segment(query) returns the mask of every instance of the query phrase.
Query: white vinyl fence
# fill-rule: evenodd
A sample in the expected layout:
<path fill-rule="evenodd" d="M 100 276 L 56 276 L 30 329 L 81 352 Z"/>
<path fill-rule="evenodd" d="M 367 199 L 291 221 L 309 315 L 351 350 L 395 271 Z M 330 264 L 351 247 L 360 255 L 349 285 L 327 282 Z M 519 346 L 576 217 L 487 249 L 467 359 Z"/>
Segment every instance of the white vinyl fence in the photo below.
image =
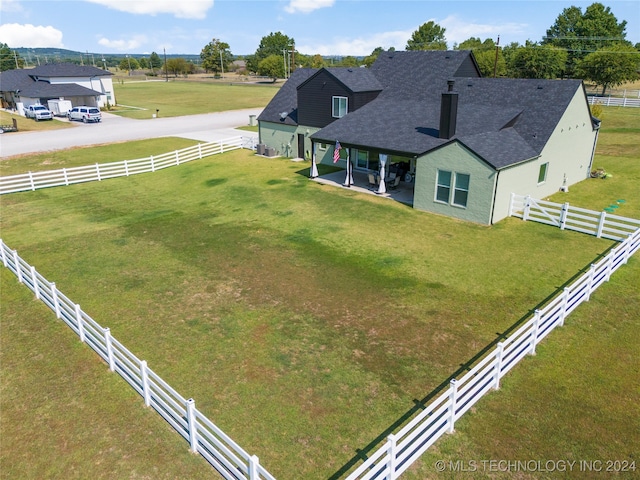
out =
<path fill-rule="evenodd" d="M 530 198 L 530 196 L 523 196 L 512 194 L 510 204 L 510 215 L 520 218 L 559 227 L 561 229 L 572 230 L 622 242 L 632 233 L 640 228 L 640 220 L 615 215 L 606 211 L 599 212 L 571 206 L 567 203 L 561 204 Z"/>
<path fill-rule="evenodd" d="M 145 158 L 54 170 L 28 173 L 10 176 L 0 177 L 0 195 L 18 192 L 58 186 L 66 186 L 79 183 L 96 181 L 156 171 L 181 164 L 208 156 L 242 148 L 255 148 L 254 141 L 250 138 L 239 136 L 215 142 L 200 144 L 171 152 Z"/>
<path fill-rule="evenodd" d="M 201 454 L 226 480 L 276 480 L 260 464 L 257 456 L 251 456 L 201 413 L 197 410 L 193 399 L 185 399 L 147 366 L 147 362 L 139 359 L 111 335 L 109 328 L 102 327 L 80 308 L 57 289 L 55 284 L 46 280 L 31 266 L 18 256 L 17 251 L 9 249 L 0 238 L 0 253 L 3 264 L 44 303 L 79 336 L 80 340 L 92 348 L 109 366 L 110 370 L 116 372 L 123 378 L 143 397 L 145 405 L 153 408 L 189 443 L 191 451 Z"/>
<path fill-rule="evenodd" d="M 451 380 L 448 389 L 435 399 L 399 431 L 388 436 L 386 443 L 373 453 L 348 476 L 345 480 L 396 479 L 433 444 L 444 434 L 453 432 L 456 421 L 490 390 L 499 388 L 501 378 L 525 356 L 535 354 L 536 345 L 555 328 L 564 324 L 565 318 L 583 302 L 588 301 L 592 292 L 600 286 L 640 248 L 640 221 L 576 208 L 569 209 L 568 205 L 553 204 L 514 195 L 512 199 L 512 215 L 586 233 L 623 241 L 617 245 L 600 261 L 590 266 L 589 270 L 546 304 L 543 308 L 536 310 L 531 318 L 501 342 L 468 372 L 460 378 Z M 537 213 L 540 205 L 544 205 L 546 210 Z"/>
<path fill-rule="evenodd" d="M 640 98 L 616 97 L 609 96 L 605 97 L 592 96 L 588 96 L 588 103 L 592 105 L 599 104 L 605 106 L 637 107 L 640 107 Z"/>

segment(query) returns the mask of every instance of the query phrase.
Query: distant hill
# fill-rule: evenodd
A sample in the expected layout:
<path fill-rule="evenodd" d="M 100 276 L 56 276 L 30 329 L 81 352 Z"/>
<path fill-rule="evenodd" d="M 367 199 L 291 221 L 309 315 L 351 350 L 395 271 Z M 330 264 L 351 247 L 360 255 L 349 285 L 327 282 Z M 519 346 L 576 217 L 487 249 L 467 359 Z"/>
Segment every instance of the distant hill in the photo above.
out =
<path fill-rule="evenodd" d="M 127 58 L 127 54 L 116 53 L 108 53 L 82 52 L 58 48 L 15 48 L 14 50 L 27 62 L 27 66 L 35 66 L 40 64 L 55 63 L 64 63 L 68 62 L 83 65 L 91 65 L 99 67 L 108 66 L 116 66 L 125 58 Z M 200 63 L 200 58 L 199 54 L 166 54 L 167 59 L 179 57 L 191 62 Z M 146 54 L 133 54 L 128 54 L 132 58 L 138 59 L 150 56 Z M 164 58 L 164 52 L 156 52 L 162 58 Z"/>

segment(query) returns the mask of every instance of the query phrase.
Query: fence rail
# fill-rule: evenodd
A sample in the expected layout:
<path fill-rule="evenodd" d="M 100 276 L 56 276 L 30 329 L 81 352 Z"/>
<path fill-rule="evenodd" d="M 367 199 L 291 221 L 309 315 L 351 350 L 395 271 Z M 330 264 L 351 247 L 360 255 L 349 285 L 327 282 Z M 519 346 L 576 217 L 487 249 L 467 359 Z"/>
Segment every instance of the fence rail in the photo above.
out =
<path fill-rule="evenodd" d="M 167 421 L 189 444 L 192 451 L 200 454 L 227 480 L 276 480 L 260 463 L 257 456 L 251 456 L 214 424 L 196 409 L 194 400 L 184 398 L 159 376 L 148 367 L 147 362 L 138 358 L 111 335 L 109 328 L 104 328 L 67 297 L 57 289 L 56 284 L 47 280 L 19 256 L 16 250 L 11 250 L 0 238 L 0 254 L 3 265 L 16 275 L 17 279 L 34 292 L 35 296 L 55 312 L 56 317 L 62 320 L 90 347 L 107 363 L 111 371 L 117 372 L 144 400 L 145 405 L 151 407 Z"/>
<path fill-rule="evenodd" d="M 588 103 L 592 105 L 599 104 L 605 106 L 611 106 L 634 107 L 640 107 L 640 98 L 618 97 L 606 96 L 608 97 L 594 96 L 588 96 Z"/>
<path fill-rule="evenodd" d="M 537 344 L 555 328 L 563 325 L 566 317 L 582 303 L 589 300 L 591 293 L 610 278 L 611 274 L 627 262 L 630 257 L 640 249 L 640 221 L 632 219 L 549 202 L 513 195 L 511 201 L 511 215 L 589 234 L 621 241 L 600 261 L 591 265 L 588 271 L 539 309 L 519 328 L 476 363 L 472 369 L 461 377 L 450 381 L 449 387 L 395 434 L 389 435 L 384 445 L 374 452 L 348 476 L 345 480 L 396 479 L 433 444 L 444 434 L 453 432 L 456 421 L 490 390 L 499 388 L 501 379 L 525 356 L 535 354 Z"/>
<path fill-rule="evenodd" d="M 66 186 L 74 184 L 88 182 L 152 172 L 202 158 L 208 156 L 242 148 L 255 148 L 253 139 L 238 136 L 216 142 L 200 144 L 160 155 L 137 159 L 91 165 L 38 172 L 32 172 L 10 176 L 0 177 L 0 195 L 24 191 L 33 191 L 39 189 L 58 186 Z"/>
<path fill-rule="evenodd" d="M 599 212 L 572 206 L 568 203 L 560 204 L 531 198 L 530 196 L 523 196 L 512 194 L 510 204 L 510 215 L 516 217 L 558 227 L 562 229 L 572 230 L 597 236 L 617 241 L 624 241 L 631 233 L 640 228 L 640 220 L 619 216 L 605 211 Z"/>

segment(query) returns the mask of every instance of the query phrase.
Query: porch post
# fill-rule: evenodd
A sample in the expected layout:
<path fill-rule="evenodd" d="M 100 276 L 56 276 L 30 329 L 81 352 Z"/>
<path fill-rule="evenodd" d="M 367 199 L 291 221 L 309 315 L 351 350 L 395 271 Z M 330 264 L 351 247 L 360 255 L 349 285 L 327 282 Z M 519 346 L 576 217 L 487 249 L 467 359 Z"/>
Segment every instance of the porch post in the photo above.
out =
<path fill-rule="evenodd" d="M 385 174 L 386 170 L 385 168 L 387 160 L 387 154 L 379 154 L 380 166 L 380 170 L 379 174 L 380 176 L 379 187 L 376 193 L 381 194 L 386 193 Z"/>
<path fill-rule="evenodd" d="M 346 169 L 346 177 L 344 185 L 348 187 L 350 187 L 354 182 L 353 183 L 352 167 L 350 159 L 350 147 L 345 150 L 347 151 L 346 164 L 347 168 Z"/>
<path fill-rule="evenodd" d="M 316 162 L 316 143 L 312 141 L 312 161 L 310 173 L 310 178 L 315 178 L 318 176 L 318 172 Z"/>

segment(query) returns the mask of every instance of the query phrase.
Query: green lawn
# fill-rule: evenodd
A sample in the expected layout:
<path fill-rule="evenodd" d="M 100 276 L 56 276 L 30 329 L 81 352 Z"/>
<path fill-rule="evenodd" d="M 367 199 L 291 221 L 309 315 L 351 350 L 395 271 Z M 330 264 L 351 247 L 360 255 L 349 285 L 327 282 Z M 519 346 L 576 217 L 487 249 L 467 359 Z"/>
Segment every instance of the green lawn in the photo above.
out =
<path fill-rule="evenodd" d="M 10 113 L 0 109 L 0 125 L 12 125 L 14 117 L 17 121 L 18 132 L 40 131 L 71 127 L 68 122 L 60 120 L 56 118 L 50 121 L 37 121 L 15 114 Z M 8 132 L 1 135 L 15 135 L 17 132 Z"/>
<path fill-rule="evenodd" d="M 132 118 L 143 119 L 152 118 L 157 109 L 159 117 L 168 117 L 218 112 L 231 110 L 266 106 L 276 93 L 281 85 L 258 85 L 254 84 L 236 85 L 179 81 L 164 82 L 160 81 L 150 81 L 146 82 L 129 82 L 114 85 L 118 105 L 110 112 Z"/>
<path fill-rule="evenodd" d="M 423 213 L 381 198 L 316 184 L 306 179 L 308 164 L 260 158 L 239 150 L 152 174 L 0 197 L 2 239 L 115 336 L 203 412 L 279 478 L 331 478 L 361 449 L 365 448 L 487 344 L 597 258 L 612 242 L 510 218 L 490 228 Z M 3 269 L 2 286 L 0 469 L 7 478 L 40 478 L 63 475 L 72 478 L 211 478 L 211 467 L 188 453 L 187 443 L 144 407 L 141 399 L 102 363 Z M 493 454 L 526 461 L 523 452 L 585 455 L 593 450 L 604 459 L 627 455 L 639 442 L 637 343 L 639 263 L 636 257 L 538 349 L 538 355 L 517 368 L 457 426 L 458 433 L 439 442 L 405 478 L 435 478 L 432 460 L 438 458 L 481 459 Z M 637 175 L 639 165 L 627 161 L 624 153 L 597 157 L 608 171 L 618 172 L 609 180 L 589 180 L 571 188 L 570 196 L 595 200 L 610 180 Z M 627 215 L 637 213 L 638 190 L 623 190 Z M 100 421 L 89 429 L 82 427 L 97 415 Z M 612 134 L 604 125 L 601 140 Z M 633 188 L 626 181 L 618 189 Z M 38 441 L 26 441 L 38 432 Z"/>

